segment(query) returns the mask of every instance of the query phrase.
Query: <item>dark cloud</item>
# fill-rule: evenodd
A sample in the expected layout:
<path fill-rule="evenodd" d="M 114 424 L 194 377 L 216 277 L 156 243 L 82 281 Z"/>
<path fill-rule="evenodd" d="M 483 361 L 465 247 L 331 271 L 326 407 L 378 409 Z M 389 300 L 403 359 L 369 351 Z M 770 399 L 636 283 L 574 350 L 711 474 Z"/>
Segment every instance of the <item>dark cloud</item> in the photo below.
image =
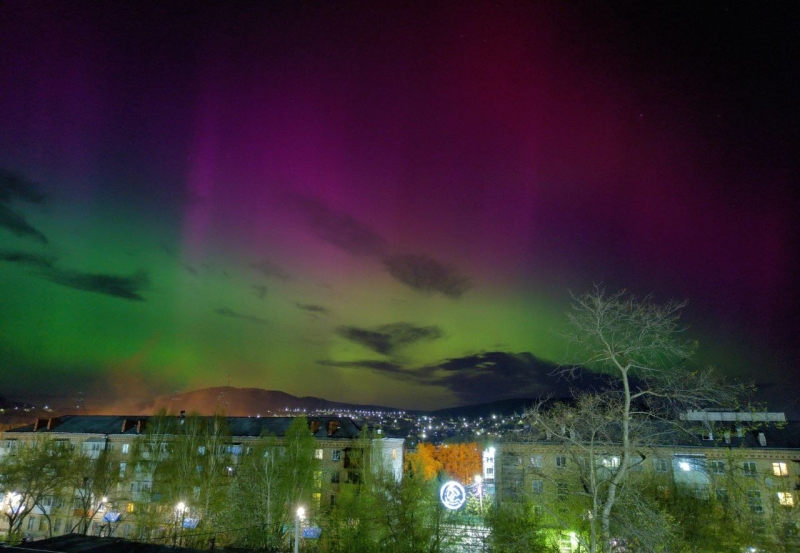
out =
<path fill-rule="evenodd" d="M 568 379 L 563 376 L 559 366 L 540 359 L 528 352 L 517 353 L 493 351 L 473 354 L 445 360 L 437 364 L 418 367 L 408 367 L 400 363 L 377 360 L 334 361 L 324 360 L 316 362 L 324 366 L 365 369 L 398 380 L 428 386 L 438 386 L 450 390 L 459 400 L 461 404 L 476 404 L 506 399 L 526 397 L 531 398 L 550 396 L 557 398 L 571 398 L 573 390 L 603 390 L 610 386 L 609 380 L 600 375 L 579 369 Z"/>
<path fill-rule="evenodd" d="M 325 204 L 317 199 L 301 195 L 293 195 L 290 200 L 299 208 L 317 236 L 321 239 L 354 255 L 367 256 L 379 256 L 383 254 L 386 248 L 385 240 L 374 231 L 348 214 L 335 211 Z"/>
<path fill-rule="evenodd" d="M 461 297 L 470 287 L 469 278 L 459 274 L 455 268 L 449 265 L 445 265 L 433 259 L 423 255 L 396 255 L 387 257 L 382 261 L 393 278 L 416 290 L 427 293 L 438 292 L 448 297 L 456 299 Z"/>
<path fill-rule="evenodd" d="M 94 273 L 85 273 L 74 271 L 67 271 L 51 268 L 43 273 L 44 278 L 58 284 L 75 289 L 93 292 L 129 300 L 145 301 L 139 292 L 149 284 L 149 279 L 145 271 L 141 271 L 129 277 Z"/>
<path fill-rule="evenodd" d="M 359 344 L 371 350 L 384 355 L 390 355 L 400 348 L 421 341 L 430 341 L 438 339 L 442 336 L 441 330 L 436 326 L 419 327 L 408 323 L 402 322 L 387 325 L 383 325 L 372 330 L 349 326 L 344 326 L 337 328 L 336 333 L 346 339 Z"/>
<path fill-rule="evenodd" d="M 602 389 L 608 387 L 608 382 L 600 376 L 584 371 L 576 370 L 574 378 L 567 379 L 562 376 L 558 366 L 539 359 L 529 352 L 515 353 L 495 351 L 449 359 L 430 368 L 432 382 L 450 389 L 465 403 L 476 403 L 514 397 L 532 397 L 551 394 L 556 397 L 570 397 L 570 391 L 575 388 L 584 389 Z"/>
<path fill-rule="evenodd" d="M 0 261 L 12 263 L 38 268 L 52 268 L 54 261 L 54 259 L 36 254 L 26 252 L 12 251 L 0 251 Z"/>
<path fill-rule="evenodd" d="M 264 298 L 267 294 L 268 290 L 266 286 L 262 285 L 254 285 L 253 288 L 255 291 L 256 296 L 260 299 L 264 299 Z"/>
<path fill-rule="evenodd" d="M 400 375 L 412 376 L 410 372 L 402 367 L 401 365 L 386 361 L 376 360 L 337 361 L 321 360 L 316 362 L 323 366 L 350 368 L 365 368 L 379 372 L 399 374 Z"/>
<path fill-rule="evenodd" d="M 44 202 L 45 197 L 36 190 L 36 186 L 31 182 L 15 174 L 0 168 L 0 227 L 4 228 L 18 236 L 34 239 L 47 245 L 48 239 L 44 234 L 29 224 L 24 216 L 12 209 L 9 205 L 15 199 L 37 204 Z"/>
<path fill-rule="evenodd" d="M 45 196 L 36 190 L 36 185 L 30 181 L 4 169 L 0 168 L 0 202 L 7 203 L 13 200 L 17 199 L 32 203 L 41 203 L 45 201 Z"/>
<path fill-rule="evenodd" d="M 312 313 L 319 314 L 329 314 L 330 311 L 326 307 L 314 304 L 304 304 L 295 302 L 295 306 L 299 309 Z"/>
<path fill-rule="evenodd" d="M 267 320 L 256 316 L 243 314 L 238 313 L 229 308 L 217 308 L 215 311 L 216 314 L 222 316 L 229 317 L 249 322 L 261 325 L 268 324 Z"/>
<path fill-rule="evenodd" d="M 0 227 L 5 228 L 17 236 L 33 238 L 33 239 L 45 244 L 49 243 L 47 237 L 41 232 L 28 223 L 25 217 L 8 207 L 0 204 Z"/>
<path fill-rule="evenodd" d="M 260 272 L 260 273 L 266 277 L 275 278 L 285 281 L 291 280 L 291 275 L 278 265 L 267 260 L 263 260 L 257 263 L 255 263 L 250 267 Z"/>

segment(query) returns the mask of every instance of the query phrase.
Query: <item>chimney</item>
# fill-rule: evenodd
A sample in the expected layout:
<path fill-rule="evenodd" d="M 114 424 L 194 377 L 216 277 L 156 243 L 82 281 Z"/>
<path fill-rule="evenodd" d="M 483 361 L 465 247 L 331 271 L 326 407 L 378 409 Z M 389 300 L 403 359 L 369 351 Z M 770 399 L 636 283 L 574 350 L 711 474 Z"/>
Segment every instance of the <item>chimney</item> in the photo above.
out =
<path fill-rule="evenodd" d="M 328 425 L 327 432 L 328 436 L 331 436 L 339 429 L 340 425 L 340 421 L 336 420 L 329 420 Z"/>
<path fill-rule="evenodd" d="M 137 430 L 137 434 L 141 434 L 145 427 L 146 421 L 141 419 L 137 421 L 137 427 L 136 425 Z"/>
<path fill-rule="evenodd" d="M 186 416 L 186 414 L 185 410 L 181 410 L 179 416 L 181 426 L 182 425 L 184 424 Z"/>
<path fill-rule="evenodd" d="M 319 429 L 321 425 L 320 421 L 318 420 L 312 420 L 310 421 L 309 422 L 309 427 L 311 434 L 316 434 Z"/>
<path fill-rule="evenodd" d="M 47 427 L 48 419 L 41 418 L 37 418 L 36 422 L 34 424 L 34 432 L 35 432 Z"/>
<path fill-rule="evenodd" d="M 137 421 L 129 419 L 125 419 L 122 424 L 121 433 L 125 433 L 136 425 Z"/>
<path fill-rule="evenodd" d="M 48 430 L 52 430 L 59 426 L 62 422 L 61 417 L 53 417 L 48 420 L 47 427 Z"/>

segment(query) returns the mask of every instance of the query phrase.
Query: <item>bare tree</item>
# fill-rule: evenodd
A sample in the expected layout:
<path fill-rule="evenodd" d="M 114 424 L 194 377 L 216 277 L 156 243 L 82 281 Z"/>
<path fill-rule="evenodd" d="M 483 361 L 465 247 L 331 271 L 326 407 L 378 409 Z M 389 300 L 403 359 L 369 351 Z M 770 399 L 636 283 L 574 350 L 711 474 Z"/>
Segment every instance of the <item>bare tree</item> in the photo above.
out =
<path fill-rule="evenodd" d="M 592 292 L 576 297 L 568 316 L 571 327 L 569 339 L 573 364 L 563 369 L 564 377 L 573 377 L 584 368 L 606 376 L 608 384 L 604 390 L 576 393 L 575 401 L 549 408 L 542 402 L 529 412 L 534 428 L 543 433 L 546 439 L 560 443 L 577 477 L 575 486 L 560 482 L 562 500 L 569 496 L 571 509 L 560 508 L 553 515 L 567 528 L 584 527 L 583 544 L 591 553 L 611 550 L 622 540 L 635 543 L 638 548 L 652 550 L 671 538 L 670 521 L 636 484 L 637 467 L 653 452 L 652 447 L 665 442 L 665 434 L 675 431 L 681 412 L 711 407 L 734 407 L 743 387 L 721 383 L 712 369 L 699 368 L 690 361 L 697 344 L 686 337 L 680 314 L 686 303 L 674 301 L 661 306 L 648 297 L 640 299 L 624 291 L 609 296 L 596 287 Z"/>
<path fill-rule="evenodd" d="M 8 533 L 6 541 L 11 542 L 21 534 L 23 522 L 35 508 L 43 506 L 46 498 L 52 498 L 59 492 L 63 482 L 61 478 L 70 459 L 72 446 L 69 441 L 41 440 L 34 440 L 18 448 L 14 453 L 0 458 L 0 489 L 6 491 L 2 512 L 8 523 Z"/>

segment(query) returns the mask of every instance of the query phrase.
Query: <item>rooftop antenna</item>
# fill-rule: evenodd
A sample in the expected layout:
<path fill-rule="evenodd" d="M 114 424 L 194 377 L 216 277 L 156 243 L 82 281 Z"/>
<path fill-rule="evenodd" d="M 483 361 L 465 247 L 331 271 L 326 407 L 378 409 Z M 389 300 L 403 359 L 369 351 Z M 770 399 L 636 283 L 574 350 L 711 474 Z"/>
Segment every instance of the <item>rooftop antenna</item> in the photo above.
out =
<path fill-rule="evenodd" d="M 85 416 L 89 414 L 85 402 L 83 395 L 83 392 L 78 391 L 78 396 L 76 408 L 76 409 L 80 410 L 82 408 L 84 412 Z"/>

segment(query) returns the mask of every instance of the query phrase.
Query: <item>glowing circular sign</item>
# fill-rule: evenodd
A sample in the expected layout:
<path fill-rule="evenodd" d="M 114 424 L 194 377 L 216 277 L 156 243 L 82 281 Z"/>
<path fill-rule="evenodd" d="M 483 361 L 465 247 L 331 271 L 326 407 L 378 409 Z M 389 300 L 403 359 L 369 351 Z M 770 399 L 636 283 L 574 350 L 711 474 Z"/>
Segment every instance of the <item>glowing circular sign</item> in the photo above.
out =
<path fill-rule="evenodd" d="M 445 507 L 451 510 L 456 510 L 462 507 L 466 501 L 466 493 L 464 487 L 459 483 L 455 481 L 448 481 L 440 489 L 440 500 Z"/>

